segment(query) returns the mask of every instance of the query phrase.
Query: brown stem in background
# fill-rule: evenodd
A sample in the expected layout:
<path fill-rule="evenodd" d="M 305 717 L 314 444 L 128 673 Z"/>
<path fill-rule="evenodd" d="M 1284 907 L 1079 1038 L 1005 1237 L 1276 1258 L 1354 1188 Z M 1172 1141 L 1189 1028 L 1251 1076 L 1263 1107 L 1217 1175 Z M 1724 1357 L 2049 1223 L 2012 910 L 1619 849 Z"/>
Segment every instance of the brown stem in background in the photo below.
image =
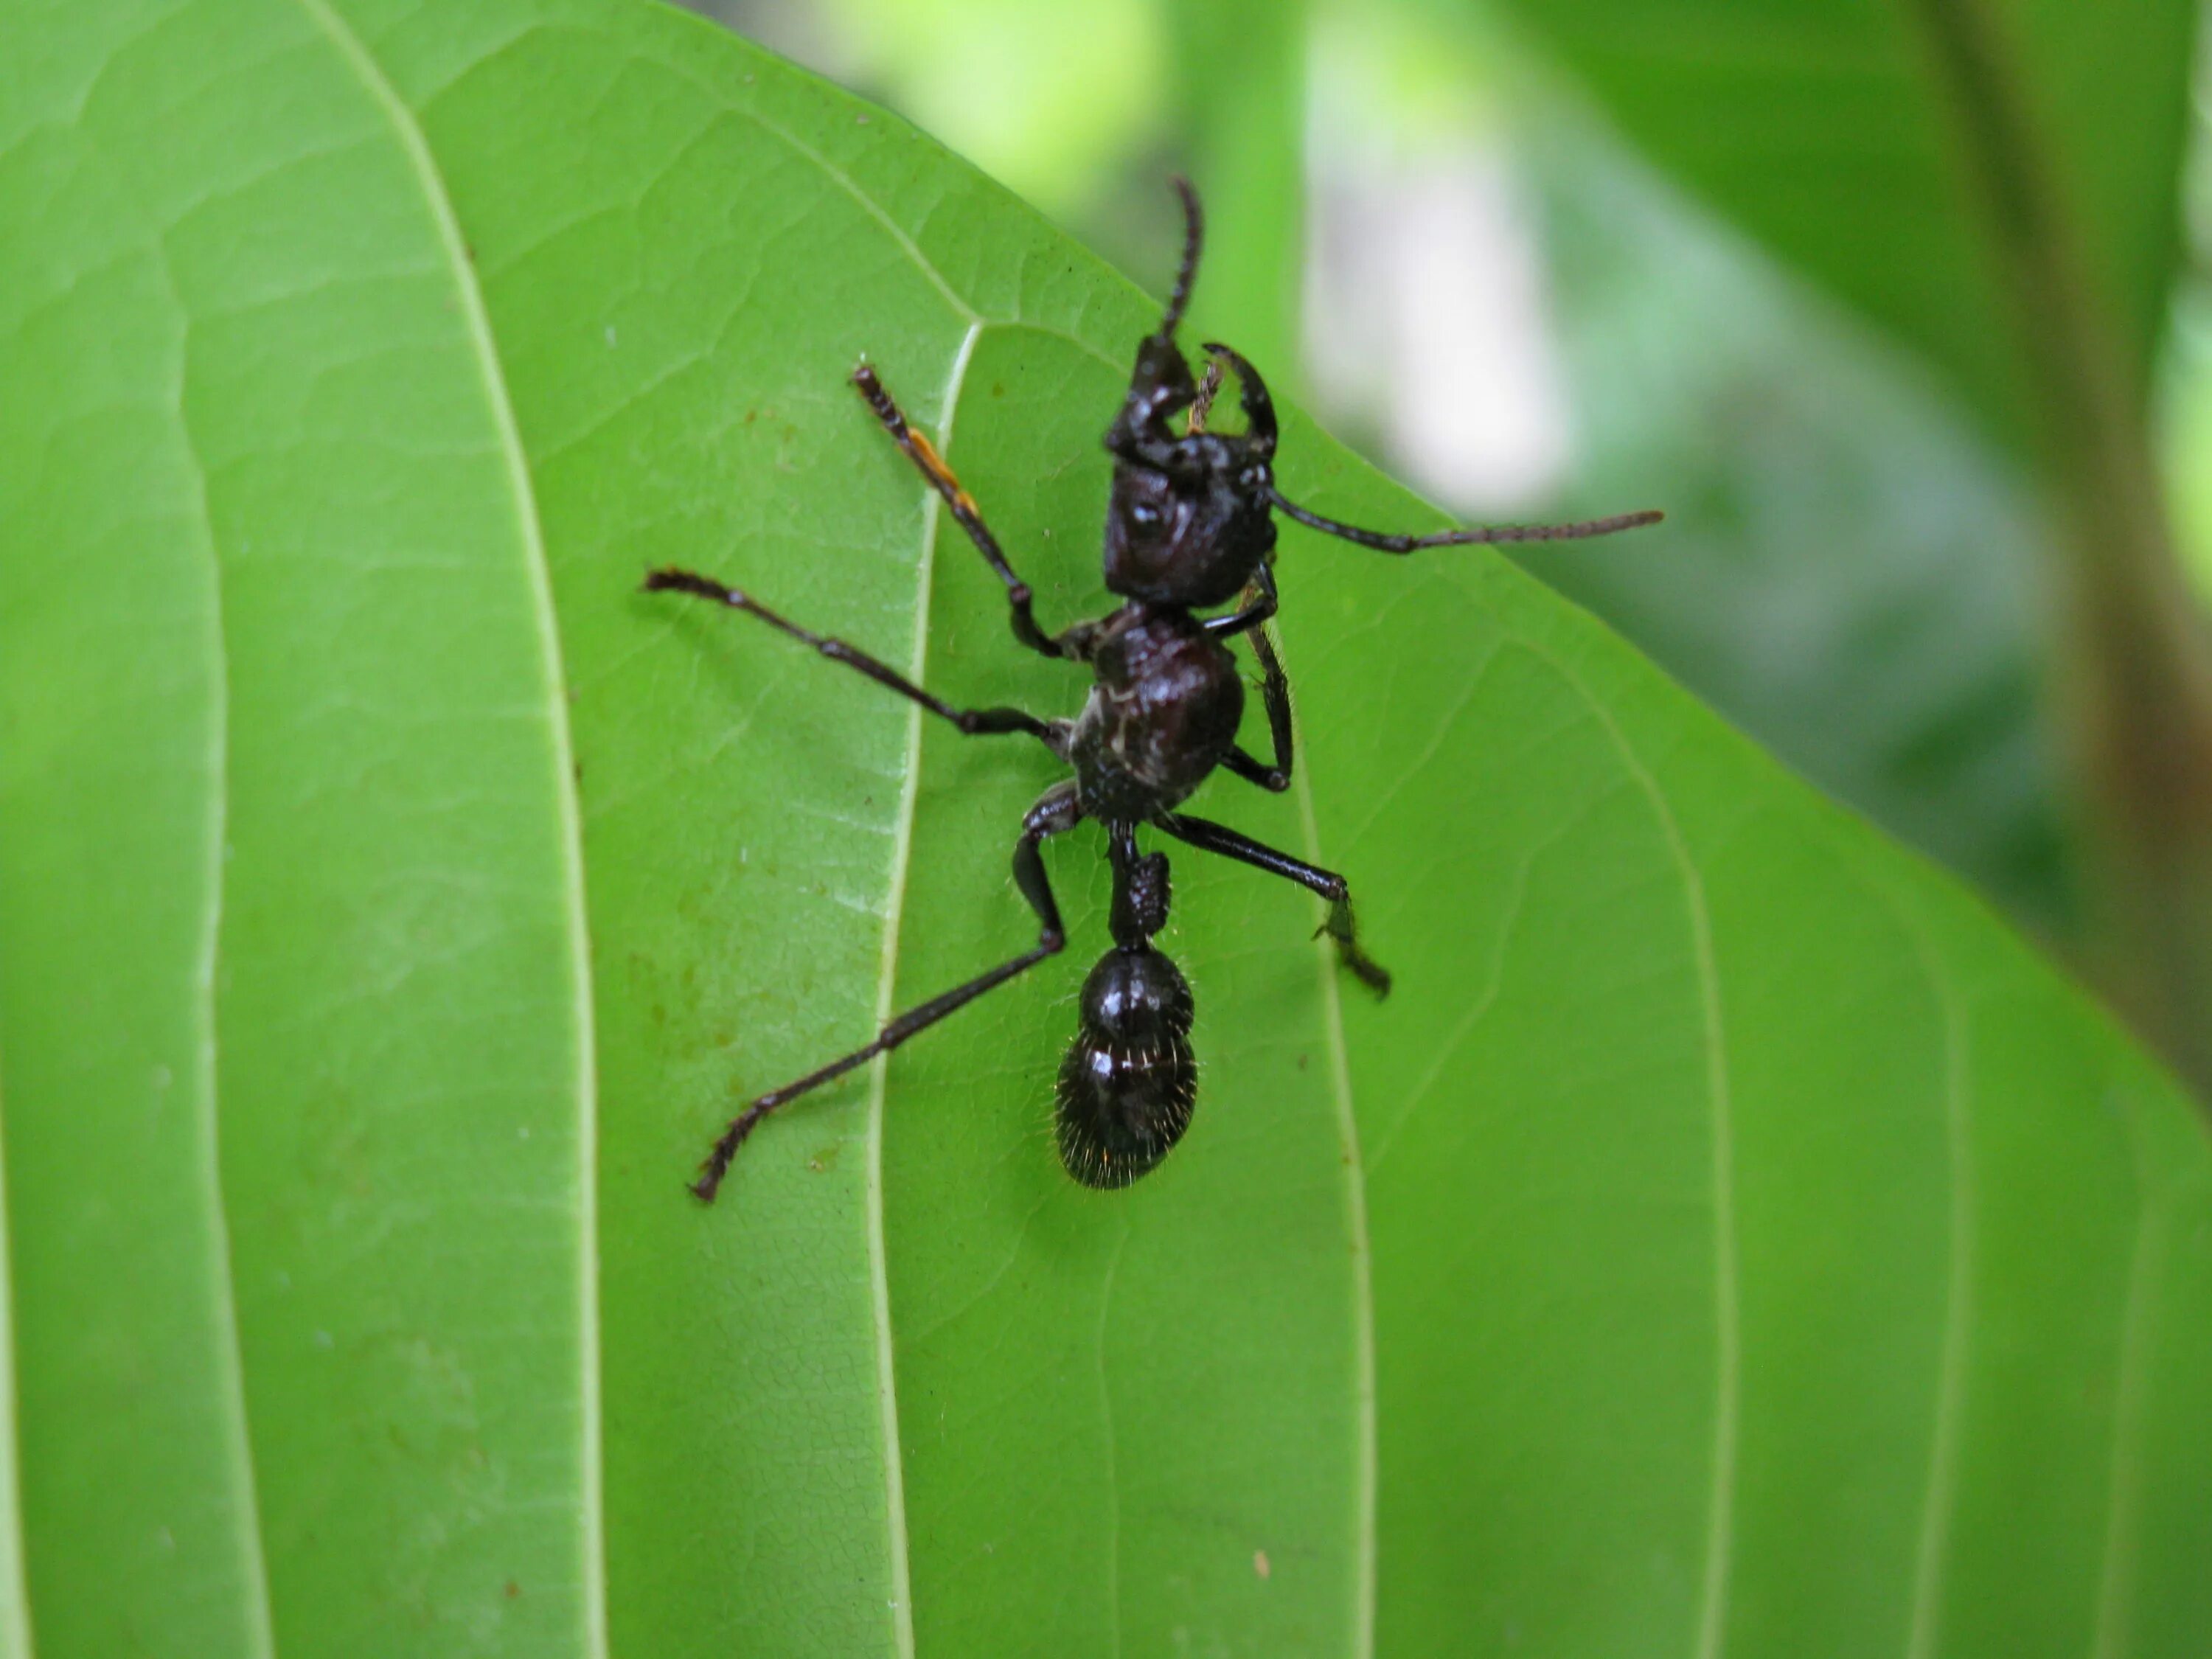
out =
<path fill-rule="evenodd" d="M 2078 242 L 1988 0 L 1912 0 L 1942 83 L 1952 89 L 1959 135 L 2011 295 L 2041 418 L 2039 436 L 2064 556 L 2053 609 L 2059 632 L 2059 693 L 2088 817 L 2089 964 L 2118 1001 L 2209 1100 L 2212 1098 L 2212 642 L 2177 561 L 2145 416 L 2147 389 L 2130 370 Z"/>

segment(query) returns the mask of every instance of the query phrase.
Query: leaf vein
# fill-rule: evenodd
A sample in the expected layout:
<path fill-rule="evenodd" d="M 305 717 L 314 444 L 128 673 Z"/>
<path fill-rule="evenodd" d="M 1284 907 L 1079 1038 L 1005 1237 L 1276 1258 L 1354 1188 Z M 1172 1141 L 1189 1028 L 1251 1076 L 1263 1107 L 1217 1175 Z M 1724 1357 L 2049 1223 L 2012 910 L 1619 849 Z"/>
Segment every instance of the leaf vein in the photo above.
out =
<path fill-rule="evenodd" d="M 210 623 L 216 666 L 209 766 L 214 784 L 208 853 L 210 880 L 195 990 L 204 1011 L 204 1036 L 198 1060 L 204 1112 L 203 1167 L 205 1172 L 216 1309 L 222 1338 L 217 1359 L 233 1408 L 225 1425 L 238 1470 L 241 1566 L 250 1599 L 245 1619 L 257 1652 L 266 1659 L 275 1652 L 273 1611 L 244 1376 L 244 1362 L 227 1210 L 222 1191 L 220 1144 L 220 1052 L 217 1015 L 227 865 L 224 851 L 229 813 L 229 659 L 222 607 L 222 563 L 216 550 L 207 495 L 209 468 L 194 438 L 186 410 L 186 351 L 191 319 L 162 234 L 149 240 L 155 268 L 185 325 L 179 338 L 179 367 L 173 409 L 181 440 L 191 462 L 191 483 L 199 520 L 208 529 L 211 599 Z M 30 1617 L 25 1582 L 24 1617 Z"/>
<path fill-rule="evenodd" d="M 883 1133 L 890 1055 L 880 1054 L 871 1063 L 867 1142 L 866 1200 L 869 1269 L 885 1471 L 894 1638 L 901 1659 L 911 1659 L 915 1652 L 910 1560 L 889 1290 L 883 1177 Z M 886 901 L 876 1011 L 878 1030 L 895 1018 L 896 981 L 918 797 L 923 729 L 921 708 L 909 704 L 908 744 Z M 925 684 L 936 548 L 942 526 L 939 496 L 924 488 L 921 544 L 916 568 L 916 596 L 908 673 L 916 684 Z M 950 456 L 959 394 L 984 324 L 969 312 L 970 321 L 956 349 L 940 403 L 938 442 L 941 453 Z"/>
<path fill-rule="evenodd" d="M 1627 770 L 1650 802 L 1683 883 L 1701 997 L 1712 1142 L 1717 1358 L 1713 1470 L 1702 1607 L 1694 1652 L 1697 1659 L 1717 1659 L 1725 1646 L 1740 1417 L 1741 1312 L 1734 1206 L 1734 1145 L 1725 1031 L 1709 906 L 1700 873 L 1664 792 L 1607 706 L 1566 664 L 1537 641 L 1523 635 L 1520 642 L 1551 665 L 1589 709 L 1610 738 Z"/>
<path fill-rule="evenodd" d="M 384 114 L 410 167 L 441 241 L 504 459 L 522 540 L 543 666 L 569 961 L 578 1113 L 576 1188 L 579 1224 L 580 1355 L 580 1583 L 587 1651 L 604 1656 L 607 1650 L 598 1288 L 596 1036 L 574 749 L 567 716 L 566 687 L 547 556 L 529 468 L 487 309 L 449 193 L 422 127 L 365 45 L 325 0 L 297 0 L 302 9 L 343 57 Z"/>
<path fill-rule="evenodd" d="M 1366 1200 L 1366 1179 L 1352 1091 L 1334 944 L 1318 932 L 1315 942 L 1346 1186 L 1346 1218 L 1352 1268 L 1352 1359 L 1354 1594 L 1352 1599 L 1351 1652 L 1356 1659 L 1373 1659 L 1376 1618 L 1377 1468 L 1376 1370 L 1371 1248 Z M 1292 773 L 1305 851 L 1313 862 L 1322 862 L 1310 764 L 1301 764 Z"/>

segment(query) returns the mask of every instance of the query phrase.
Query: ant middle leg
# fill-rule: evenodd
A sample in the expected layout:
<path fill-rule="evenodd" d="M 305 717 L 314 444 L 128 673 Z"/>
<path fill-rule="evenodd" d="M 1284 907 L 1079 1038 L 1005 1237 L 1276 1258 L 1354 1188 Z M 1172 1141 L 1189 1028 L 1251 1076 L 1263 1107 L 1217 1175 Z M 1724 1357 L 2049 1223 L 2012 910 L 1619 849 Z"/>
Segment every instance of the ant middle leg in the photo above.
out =
<path fill-rule="evenodd" d="M 1064 948 L 1065 933 L 1038 848 L 1044 838 L 1073 829 L 1083 817 L 1074 784 L 1072 780 L 1052 787 L 1025 814 L 1012 864 L 1017 885 L 1040 923 L 1036 946 L 893 1018 L 872 1041 L 823 1066 L 751 1101 L 716 1140 L 690 1188 L 699 1199 L 711 1203 L 737 1152 L 759 1122 L 775 1109 L 890 1050 Z"/>
<path fill-rule="evenodd" d="M 1072 658 L 1079 654 L 1069 639 L 1046 635 L 1034 618 L 1032 590 L 1015 572 L 998 541 L 982 519 L 979 507 L 928 439 L 912 428 L 870 365 L 862 362 L 850 378 L 886 431 L 939 496 L 1007 590 L 1012 631 L 1020 643 L 1050 658 Z"/>
<path fill-rule="evenodd" d="M 1213 821 L 1170 812 L 1158 815 L 1152 821 L 1159 830 L 1201 850 L 1215 853 L 1295 882 L 1328 901 L 1331 908 L 1322 928 L 1334 942 L 1344 964 L 1378 997 L 1389 994 L 1392 975 L 1363 950 L 1358 940 L 1348 884 L 1342 876 L 1298 860 Z"/>
<path fill-rule="evenodd" d="M 672 567 L 649 572 L 642 587 L 648 592 L 673 591 L 692 594 L 758 618 L 780 631 L 812 647 L 823 657 L 849 666 L 945 720 L 967 734 L 1022 733 L 1036 737 L 1059 753 L 1064 722 L 1046 721 L 1019 709 L 1001 707 L 981 709 L 960 709 L 941 700 L 878 659 L 837 638 L 818 635 L 792 623 L 739 590 L 696 574 Z"/>
<path fill-rule="evenodd" d="M 1289 788 L 1294 762 L 1294 740 L 1288 680 L 1267 625 L 1279 608 L 1279 595 L 1271 570 L 1264 562 L 1257 568 L 1240 602 L 1240 609 L 1230 615 L 1208 619 L 1204 624 L 1208 635 L 1218 640 L 1249 633 L 1262 672 L 1261 691 L 1268 720 L 1274 759 L 1271 767 L 1238 746 L 1232 747 L 1223 763 L 1234 774 L 1275 793 Z"/>

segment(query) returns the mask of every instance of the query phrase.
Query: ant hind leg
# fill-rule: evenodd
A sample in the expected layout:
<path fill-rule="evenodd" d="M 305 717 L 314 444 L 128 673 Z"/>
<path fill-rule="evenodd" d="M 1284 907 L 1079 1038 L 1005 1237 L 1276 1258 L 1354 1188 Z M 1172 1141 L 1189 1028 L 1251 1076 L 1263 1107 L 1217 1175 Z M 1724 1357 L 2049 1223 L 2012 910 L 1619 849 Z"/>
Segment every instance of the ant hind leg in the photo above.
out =
<path fill-rule="evenodd" d="M 808 1074 L 753 1100 L 726 1127 L 710 1150 L 690 1189 L 703 1201 L 712 1202 L 738 1149 L 762 1120 L 781 1106 L 886 1053 L 1064 948 L 1065 931 L 1038 848 L 1042 840 L 1075 827 L 1083 816 L 1072 780 L 1050 788 L 1026 813 L 1012 858 L 1017 886 L 1039 921 L 1036 945 L 890 1021 L 871 1042 Z"/>
<path fill-rule="evenodd" d="M 1227 826 L 1209 820 L 1174 813 L 1163 813 L 1152 820 L 1158 828 L 1192 846 L 1230 858 L 1295 882 L 1328 901 L 1331 907 L 1321 929 L 1335 942 L 1341 961 L 1377 997 L 1387 996 L 1393 981 L 1389 972 L 1367 954 L 1358 943 L 1348 884 L 1343 877 L 1268 847 Z"/>

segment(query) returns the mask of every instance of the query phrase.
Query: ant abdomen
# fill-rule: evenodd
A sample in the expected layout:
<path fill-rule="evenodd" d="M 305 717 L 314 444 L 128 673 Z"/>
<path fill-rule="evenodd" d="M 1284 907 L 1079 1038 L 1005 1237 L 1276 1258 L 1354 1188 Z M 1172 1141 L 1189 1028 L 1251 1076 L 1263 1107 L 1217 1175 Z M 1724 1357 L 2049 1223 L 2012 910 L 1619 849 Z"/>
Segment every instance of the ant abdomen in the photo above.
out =
<path fill-rule="evenodd" d="M 1083 985 L 1079 1030 L 1063 1059 L 1056 1090 L 1057 1145 L 1065 1169 L 1079 1183 L 1096 1188 L 1123 1188 L 1157 1166 L 1188 1127 L 1196 1097 L 1196 1063 L 1188 1039 L 1194 1006 L 1188 983 L 1169 957 L 1146 945 L 1109 951 Z"/>

